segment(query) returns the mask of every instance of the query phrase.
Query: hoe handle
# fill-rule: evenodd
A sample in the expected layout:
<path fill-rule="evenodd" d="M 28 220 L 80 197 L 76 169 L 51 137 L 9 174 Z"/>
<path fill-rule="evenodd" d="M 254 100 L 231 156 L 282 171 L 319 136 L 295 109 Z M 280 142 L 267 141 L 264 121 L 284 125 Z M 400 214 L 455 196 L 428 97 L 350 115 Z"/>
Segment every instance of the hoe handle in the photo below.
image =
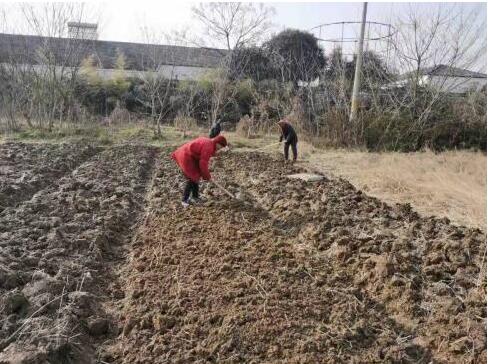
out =
<path fill-rule="evenodd" d="M 212 183 L 224 192 L 229 196 L 234 199 L 236 198 L 235 196 L 221 185 L 215 181 L 212 181 Z"/>
<path fill-rule="evenodd" d="M 274 146 L 279 144 L 282 142 L 274 142 L 276 143 L 269 144 L 265 146 L 255 149 L 255 150 L 259 150 L 266 149 L 266 148 Z"/>

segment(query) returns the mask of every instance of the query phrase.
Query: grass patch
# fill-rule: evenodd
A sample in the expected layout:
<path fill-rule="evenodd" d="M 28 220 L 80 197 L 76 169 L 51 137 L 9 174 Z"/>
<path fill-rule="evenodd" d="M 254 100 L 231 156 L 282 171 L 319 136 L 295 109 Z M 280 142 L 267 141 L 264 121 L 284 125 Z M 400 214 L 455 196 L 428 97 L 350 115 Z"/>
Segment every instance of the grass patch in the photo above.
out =
<path fill-rule="evenodd" d="M 181 144 L 199 136 L 206 135 L 206 130 L 200 129 L 186 131 L 186 136 L 180 131 L 171 126 L 162 126 L 162 136 L 157 136 L 154 131 L 153 126 L 147 123 L 128 124 L 107 126 L 96 124 L 85 124 L 78 126 L 55 126 L 50 130 L 46 129 L 32 128 L 25 126 L 18 131 L 0 135 L 0 142 L 10 141 L 59 143 L 80 141 L 90 143 L 104 145 L 132 143 L 160 147 Z"/>
<path fill-rule="evenodd" d="M 70 142 L 79 140 L 102 144 L 104 145 L 113 143 L 113 140 L 108 129 L 98 125 L 96 126 L 70 127 L 56 127 L 50 130 L 34 128 L 25 128 L 19 131 L 3 136 L 3 141 L 11 140 L 29 142 L 49 142 L 53 143 Z"/>

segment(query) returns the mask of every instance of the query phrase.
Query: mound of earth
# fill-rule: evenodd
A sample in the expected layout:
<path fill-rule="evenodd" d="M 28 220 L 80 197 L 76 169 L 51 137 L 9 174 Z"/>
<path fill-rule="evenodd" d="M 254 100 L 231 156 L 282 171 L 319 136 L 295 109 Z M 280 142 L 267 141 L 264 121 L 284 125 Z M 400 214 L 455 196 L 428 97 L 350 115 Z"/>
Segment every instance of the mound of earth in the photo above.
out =
<path fill-rule="evenodd" d="M 134 236 L 129 257 L 112 288 L 114 320 L 119 322 L 118 334 L 98 350 L 102 362 L 127 363 L 188 363 L 192 362 L 255 363 L 291 363 L 382 362 L 443 363 L 482 362 L 486 361 L 486 270 L 485 266 L 486 238 L 481 231 L 452 225 L 447 219 L 421 218 L 407 205 L 390 206 L 357 190 L 348 181 L 327 179 L 309 183 L 286 175 L 305 171 L 260 153 L 229 153 L 218 158 L 214 165 L 213 177 L 242 199 L 232 199 L 210 184 L 203 189 L 207 202 L 184 209 L 179 205 L 182 178 L 165 152 L 158 162 L 150 190 L 145 217 Z"/>

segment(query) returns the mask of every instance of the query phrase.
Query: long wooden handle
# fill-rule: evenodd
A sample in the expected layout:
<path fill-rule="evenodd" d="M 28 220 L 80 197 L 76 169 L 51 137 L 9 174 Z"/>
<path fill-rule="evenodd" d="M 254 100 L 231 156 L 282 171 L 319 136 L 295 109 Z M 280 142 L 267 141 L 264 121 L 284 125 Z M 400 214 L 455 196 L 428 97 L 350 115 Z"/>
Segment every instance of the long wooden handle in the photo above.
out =
<path fill-rule="evenodd" d="M 277 142 L 270 144 L 256 149 L 254 150 L 259 150 L 266 149 L 266 148 L 280 144 L 282 142 Z"/>
<path fill-rule="evenodd" d="M 211 180 L 213 181 L 211 182 L 224 192 L 232 198 L 235 199 L 236 197 L 230 192 L 221 185 L 215 181 Z"/>

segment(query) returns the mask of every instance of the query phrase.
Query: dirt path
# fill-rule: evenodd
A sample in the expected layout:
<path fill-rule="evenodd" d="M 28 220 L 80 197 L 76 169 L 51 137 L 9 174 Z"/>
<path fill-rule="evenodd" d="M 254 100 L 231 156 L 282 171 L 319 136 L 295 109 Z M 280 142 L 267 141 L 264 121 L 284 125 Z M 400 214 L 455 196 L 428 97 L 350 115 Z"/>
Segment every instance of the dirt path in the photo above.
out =
<path fill-rule="evenodd" d="M 104 362 L 131 363 L 186 363 L 190 362 L 257 363 L 294 362 L 298 363 L 373 362 L 477 362 L 485 360 L 486 280 L 483 256 L 486 252 L 486 238 L 479 230 L 453 226 L 445 219 L 421 218 L 407 205 L 388 206 L 377 199 L 366 196 L 344 180 L 325 180 L 313 183 L 287 179 L 286 175 L 299 170 L 259 153 L 236 153 L 223 156 L 214 164 L 214 176 L 234 192 L 239 191 L 249 199 L 250 204 L 232 200 L 211 186 L 206 187 L 204 193 L 209 199 L 207 203 L 184 210 L 179 206 L 180 178 L 169 158 L 161 159 L 156 169 L 146 218 L 134 238 L 130 258 L 121 275 L 119 285 L 125 288 L 125 295 L 113 304 L 119 310 L 120 334 L 101 349 L 101 357 Z"/>

